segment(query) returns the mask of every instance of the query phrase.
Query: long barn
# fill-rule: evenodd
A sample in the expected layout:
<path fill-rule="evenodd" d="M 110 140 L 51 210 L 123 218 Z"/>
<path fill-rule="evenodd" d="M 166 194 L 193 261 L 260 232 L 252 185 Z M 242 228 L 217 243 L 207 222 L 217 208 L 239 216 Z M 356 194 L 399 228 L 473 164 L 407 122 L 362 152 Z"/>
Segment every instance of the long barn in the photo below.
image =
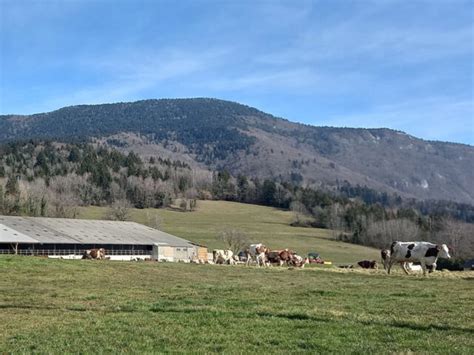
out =
<path fill-rule="evenodd" d="M 175 236 L 134 222 L 126 222 L 99 220 L 88 220 L 36 217 L 0 216 L 0 254 L 13 254 L 71 258 L 80 258 L 85 250 L 96 248 L 105 248 L 107 257 L 118 260 L 145 259 L 175 261 L 187 261 L 201 259 L 207 259 L 207 249 Z"/>

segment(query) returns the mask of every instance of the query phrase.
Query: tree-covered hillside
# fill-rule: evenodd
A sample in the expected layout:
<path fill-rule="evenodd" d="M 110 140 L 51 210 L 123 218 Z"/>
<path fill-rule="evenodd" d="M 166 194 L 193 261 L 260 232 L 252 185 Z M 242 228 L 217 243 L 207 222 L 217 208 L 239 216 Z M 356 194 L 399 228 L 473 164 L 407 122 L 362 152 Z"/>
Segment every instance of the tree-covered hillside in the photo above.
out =
<path fill-rule="evenodd" d="M 0 116 L 0 142 L 19 139 L 46 139 L 65 140 L 72 139 L 76 140 L 113 135 L 122 132 L 130 132 L 139 133 L 157 141 L 170 140 L 177 141 L 187 146 L 200 157 L 205 160 L 214 159 L 222 159 L 235 151 L 245 149 L 253 142 L 252 138 L 239 132 L 239 129 L 247 129 L 240 117 L 253 116 L 262 117 L 267 116 L 255 109 L 246 106 L 213 99 L 180 99 L 176 100 L 148 100 L 131 103 L 107 104 L 90 106 L 86 105 L 67 107 L 48 113 L 29 116 Z"/>
<path fill-rule="evenodd" d="M 228 101 L 201 98 L 197 99 L 175 99 L 147 100 L 130 103 L 70 106 L 56 111 L 28 116 L 8 115 L 0 117 L 0 142 L 30 139 L 51 139 L 62 142 L 99 140 L 120 148 L 126 153 L 132 151 L 142 152 L 144 145 L 151 152 L 168 151 L 174 160 L 181 160 L 210 171 L 226 169 L 235 177 L 239 174 L 255 178 L 275 180 L 281 182 L 288 181 L 311 187 L 329 186 L 336 187 L 345 180 L 352 185 L 366 186 L 377 191 L 423 200 L 438 199 L 474 204 L 474 193 L 472 187 L 474 176 L 474 148 L 466 145 L 438 142 L 427 142 L 397 131 L 386 129 L 365 129 L 318 127 L 294 123 L 269 115 L 251 107 Z M 139 137 L 135 140 L 125 141 L 123 136 Z"/>
<path fill-rule="evenodd" d="M 334 189 L 304 187 L 290 182 L 280 182 L 270 179 L 262 180 L 242 175 L 234 176 L 225 170 L 212 172 L 192 168 L 182 161 L 173 161 L 157 155 L 144 160 L 133 152 L 124 154 L 115 149 L 100 145 L 29 141 L 0 145 L 0 214 L 63 217 L 75 217 L 79 206 L 112 206 L 113 218 L 125 219 L 127 209 L 133 206 L 140 209 L 168 207 L 173 204 L 183 211 L 193 210 L 197 199 L 225 200 L 276 207 L 293 211 L 294 217 L 293 226 L 317 227 L 331 229 L 334 237 L 355 243 L 381 247 L 389 244 L 391 240 L 418 238 L 437 240 L 448 238 L 463 246 L 463 250 L 458 250 L 458 256 L 472 249 L 472 238 L 467 238 L 474 225 L 474 206 L 439 201 L 425 202 L 404 199 L 396 195 L 377 192 L 366 187 L 352 186 L 347 182 Z"/>

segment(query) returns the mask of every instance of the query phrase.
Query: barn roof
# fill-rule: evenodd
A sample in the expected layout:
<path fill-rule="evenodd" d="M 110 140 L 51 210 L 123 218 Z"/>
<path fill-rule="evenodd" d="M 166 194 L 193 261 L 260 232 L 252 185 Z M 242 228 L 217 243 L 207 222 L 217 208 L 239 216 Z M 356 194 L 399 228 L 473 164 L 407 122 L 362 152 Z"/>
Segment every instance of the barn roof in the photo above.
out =
<path fill-rule="evenodd" d="M 5 227 L 0 230 L 0 242 L 36 243 L 47 244 L 102 244 L 165 245 L 181 247 L 190 247 L 193 245 L 189 241 L 155 229 L 133 222 L 128 222 L 97 220 L 65 219 L 61 218 L 29 217 L 6 216 L 0 216 L 0 225 Z"/>
<path fill-rule="evenodd" d="M 9 227 L 2 224 L 0 224 L 0 243 L 39 243 L 36 240 Z"/>

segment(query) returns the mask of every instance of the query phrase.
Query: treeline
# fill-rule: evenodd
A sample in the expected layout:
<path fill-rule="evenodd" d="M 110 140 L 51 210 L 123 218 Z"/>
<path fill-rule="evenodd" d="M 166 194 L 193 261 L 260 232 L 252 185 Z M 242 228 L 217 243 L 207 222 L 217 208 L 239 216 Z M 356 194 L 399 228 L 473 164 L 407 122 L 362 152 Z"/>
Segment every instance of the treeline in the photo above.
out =
<path fill-rule="evenodd" d="M 196 199 L 209 199 L 233 201 L 263 205 L 292 210 L 294 214 L 293 225 L 332 229 L 333 237 L 341 240 L 384 248 L 394 240 L 411 240 L 415 239 L 438 240 L 451 243 L 456 249 L 458 255 L 474 254 L 471 236 L 474 219 L 474 206 L 449 202 L 421 202 L 379 192 L 363 187 L 343 183 L 331 189 L 315 189 L 288 182 L 279 182 L 269 179 L 261 180 L 240 175 L 235 177 L 226 171 L 213 172 L 193 169 L 185 163 L 154 156 L 144 160 L 132 152 L 125 154 L 117 150 L 90 144 L 69 144 L 30 141 L 25 143 L 12 143 L 0 146 L 0 213 L 37 216 L 76 217 L 78 206 L 107 205 L 132 206 L 138 208 L 157 208 L 169 206 L 177 198 L 183 210 L 193 210 Z"/>
<path fill-rule="evenodd" d="M 280 183 L 267 179 L 263 181 L 242 176 L 234 178 L 226 171 L 214 173 L 212 184 L 211 196 L 215 199 L 265 205 L 292 210 L 294 214 L 293 225 L 331 229 L 334 239 L 381 248 L 388 247 L 392 241 L 427 240 L 448 244 L 452 249 L 452 254 L 457 257 L 467 258 L 474 255 L 474 206 L 450 202 L 436 201 L 431 205 L 427 202 L 421 202 L 413 200 L 404 200 L 396 195 L 390 195 L 365 188 L 357 187 L 352 188 L 346 183 L 332 190 L 320 190 L 285 182 Z"/>
<path fill-rule="evenodd" d="M 423 215 L 439 216 L 443 216 L 470 223 L 474 223 L 474 206 L 464 203 L 459 203 L 451 201 L 435 200 L 423 200 L 421 201 L 414 199 L 403 198 L 398 195 L 385 192 L 376 191 L 365 186 L 353 186 L 345 182 L 337 185 L 337 191 L 343 196 L 350 198 L 356 198 L 360 199 L 367 204 L 381 204 L 382 206 L 391 208 L 398 207 L 407 207 L 412 208 L 418 211 Z"/>
<path fill-rule="evenodd" d="M 88 144 L 63 144 L 48 142 L 31 142 L 25 143 L 11 143 L 0 147 L 0 214 L 23 214 L 37 216 L 75 217 L 77 206 L 98 205 L 109 205 L 116 201 L 127 200 L 136 208 L 159 207 L 168 206 L 176 196 L 190 192 L 193 182 L 193 178 L 198 179 L 200 174 L 194 174 L 187 163 L 152 156 L 146 163 L 135 153 L 124 154 L 116 150 Z"/>

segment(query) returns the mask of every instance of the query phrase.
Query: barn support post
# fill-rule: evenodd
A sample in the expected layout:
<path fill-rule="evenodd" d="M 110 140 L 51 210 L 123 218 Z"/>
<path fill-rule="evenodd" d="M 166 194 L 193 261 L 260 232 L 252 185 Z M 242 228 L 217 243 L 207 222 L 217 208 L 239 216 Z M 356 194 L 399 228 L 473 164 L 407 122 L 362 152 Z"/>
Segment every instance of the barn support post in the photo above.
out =
<path fill-rule="evenodd" d="M 18 255 L 18 243 L 12 243 L 11 246 L 13 250 L 15 255 Z"/>

